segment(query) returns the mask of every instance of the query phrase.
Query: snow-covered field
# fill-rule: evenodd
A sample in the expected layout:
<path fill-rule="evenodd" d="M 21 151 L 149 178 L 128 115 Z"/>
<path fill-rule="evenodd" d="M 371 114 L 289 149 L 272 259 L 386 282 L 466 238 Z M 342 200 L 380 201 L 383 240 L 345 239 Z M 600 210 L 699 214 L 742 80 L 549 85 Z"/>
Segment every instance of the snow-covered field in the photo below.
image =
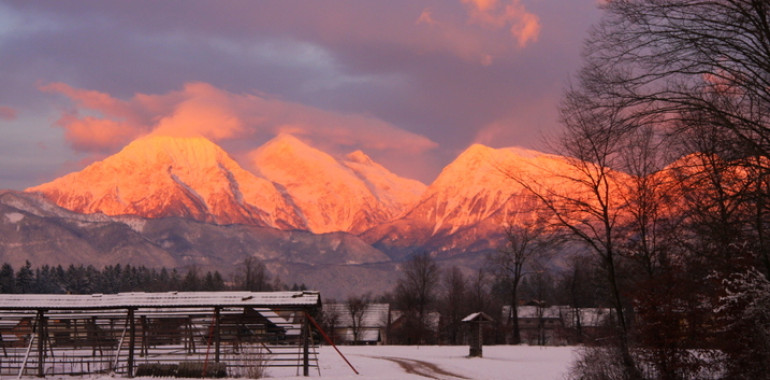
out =
<path fill-rule="evenodd" d="M 488 380 L 507 379 L 538 380 L 564 380 L 579 348 L 575 347 L 497 346 L 484 346 L 484 358 L 467 358 L 468 346 L 343 346 L 339 348 L 360 374 L 356 375 L 340 356 L 328 345 L 319 348 L 320 369 L 311 367 L 310 377 L 341 380 L 437 379 L 441 380 L 458 379 Z M 277 380 L 297 380 L 306 379 L 296 367 L 268 368 L 266 378 Z M 84 377 L 66 376 L 50 376 L 46 378 L 62 380 L 117 380 L 120 376 L 104 376 L 93 375 Z M 158 380 L 151 377 L 136 377 L 135 380 Z"/>
<path fill-rule="evenodd" d="M 339 348 L 361 375 L 356 375 L 331 347 L 320 347 L 320 375 L 318 369 L 312 368 L 309 376 L 333 379 L 423 379 L 427 378 L 442 379 L 516 379 L 539 380 L 560 380 L 564 378 L 577 351 L 576 347 L 489 346 L 484 346 L 484 358 L 468 358 L 468 346 L 344 346 Z M 299 380 L 305 378 L 297 375 L 296 368 L 270 368 L 267 375 L 272 378 Z"/>

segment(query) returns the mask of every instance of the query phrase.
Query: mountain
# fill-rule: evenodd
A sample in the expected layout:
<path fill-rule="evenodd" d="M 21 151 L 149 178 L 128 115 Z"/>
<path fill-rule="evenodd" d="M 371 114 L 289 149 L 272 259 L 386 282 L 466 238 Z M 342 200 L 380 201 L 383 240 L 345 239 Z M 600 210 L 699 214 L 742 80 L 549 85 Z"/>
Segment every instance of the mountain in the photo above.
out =
<path fill-rule="evenodd" d="M 146 218 L 134 216 L 110 216 L 102 214 L 81 214 L 58 207 L 46 198 L 37 194 L 8 191 L 0 191 L 0 262 L 19 268 L 28 260 L 35 266 L 50 265 L 92 265 L 98 268 L 119 263 L 148 267 L 189 268 L 194 266 L 202 270 L 218 270 L 227 276 L 237 272 L 239 263 L 248 257 L 254 257 L 266 264 L 274 274 L 288 281 L 296 279 L 325 292 L 327 297 L 343 297 L 355 291 L 355 287 L 364 284 L 383 287 L 397 275 L 395 271 L 376 268 L 391 268 L 390 258 L 357 237 L 343 232 L 316 234 L 304 231 L 284 231 L 274 228 L 249 225 L 218 225 L 180 217 Z M 378 272 L 379 278 L 370 277 Z M 339 281 L 346 278 L 351 281 Z"/>
<path fill-rule="evenodd" d="M 7 192 L 0 194 L 0 259 L 19 265 L 27 258 L 36 265 L 52 263 L 89 263 L 98 266 L 121 263 L 182 268 L 193 266 L 232 274 L 247 256 L 263 261 L 274 275 L 322 289 L 343 297 L 353 292 L 386 290 L 397 277 L 400 263 L 415 253 L 426 251 L 445 264 L 472 270 L 483 264 L 485 256 L 504 245 L 503 226 L 531 216 L 532 198 L 518 179 L 575 193 L 562 178 L 573 169 L 567 158 L 519 148 L 495 149 L 474 143 L 447 166 L 430 186 L 395 175 L 359 150 L 339 159 L 310 146 L 290 135 L 280 135 L 253 151 L 249 157 L 252 171 L 245 170 L 217 145 L 203 138 L 146 137 L 135 141 L 116 154 L 83 169 L 21 193 Z"/>
<path fill-rule="evenodd" d="M 469 252 L 487 252 L 497 250 L 502 244 L 503 226 L 527 215 L 531 200 L 523 186 L 513 178 L 530 178 L 553 185 L 561 182 L 559 175 L 570 170 L 566 158 L 519 148 L 494 149 L 480 144 L 474 144 L 468 148 L 446 167 L 424 193 L 414 208 L 399 219 L 374 227 L 361 235 L 363 239 L 392 257 L 399 260 L 420 250 L 434 252 L 440 257 L 448 257 Z"/>
<path fill-rule="evenodd" d="M 417 181 L 400 178 L 374 162 L 362 152 L 358 151 L 347 156 L 345 160 L 340 161 L 328 154 L 311 147 L 290 135 L 283 134 L 264 144 L 251 155 L 252 162 L 259 175 L 280 186 L 304 217 L 310 231 L 317 233 L 336 231 L 362 232 L 374 226 L 388 221 L 404 213 L 424 190 L 426 186 Z"/>
<path fill-rule="evenodd" d="M 422 183 L 396 176 L 361 152 L 354 152 L 341 161 L 288 135 L 280 135 L 256 150 L 252 157 L 257 168 L 256 175 L 245 170 L 217 145 L 202 137 L 186 138 L 151 136 L 136 140 L 114 155 L 51 182 L 30 188 L 25 191 L 40 193 L 60 206 L 79 213 L 102 213 L 108 215 L 134 215 L 150 218 L 179 217 L 217 224 L 242 224 L 321 233 L 340 231 L 358 233 L 403 214 L 426 188 Z"/>
<path fill-rule="evenodd" d="M 305 220 L 292 203 L 275 185 L 244 170 L 222 149 L 205 138 L 177 138 L 158 136 L 152 136 L 137 139 L 115 155 L 90 165 L 81 171 L 66 175 L 51 182 L 25 190 L 40 193 L 60 206 L 79 213 L 103 213 L 109 215 L 136 215 L 151 218 L 175 216 L 219 224 L 247 224 L 285 229 L 307 229 Z"/>

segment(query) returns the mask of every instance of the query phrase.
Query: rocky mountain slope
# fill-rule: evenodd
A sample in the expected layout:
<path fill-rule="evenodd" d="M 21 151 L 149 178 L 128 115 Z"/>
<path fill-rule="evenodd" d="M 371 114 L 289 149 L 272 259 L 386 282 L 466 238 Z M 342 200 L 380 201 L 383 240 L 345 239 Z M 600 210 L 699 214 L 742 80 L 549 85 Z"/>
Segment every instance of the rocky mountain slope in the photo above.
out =
<path fill-rule="evenodd" d="M 120 263 L 124 264 L 186 269 L 194 266 L 204 270 L 218 270 L 227 276 L 237 271 L 237 266 L 247 257 L 255 257 L 266 264 L 273 273 L 287 281 L 305 282 L 338 297 L 346 295 L 343 290 L 351 292 L 368 278 L 367 286 L 384 286 L 396 276 L 396 272 L 376 268 L 393 268 L 388 257 L 357 237 L 343 232 L 316 234 L 305 231 L 285 231 L 273 228 L 248 225 L 217 225 L 179 217 L 147 218 L 132 216 L 109 216 L 102 214 L 81 214 L 58 207 L 47 199 L 37 194 L 3 191 L 0 195 L 0 262 L 9 263 L 16 268 L 22 267 L 27 259 L 35 266 L 80 264 L 98 267 Z M 368 276 L 374 272 L 381 274 L 375 278 Z"/>
<path fill-rule="evenodd" d="M 414 207 L 402 218 L 375 227 L 361 235 L 365 240 L 395 259 L 400 259 L 421 250 L 433 252 L 441 258 L 471 252 L 485 252 L 497 250 L 501 245 L 503 237 L 503 226 L 508 223 L 516 223 L 516 218 L 526 218 L 532 211 L 532 199 L 515 178 L 535 178 L 551 185 L 558 184 L 561 180 L 559 174 L 569 170 L 566 158 L 518 148 L 495 149 L 478 144 L 474 144 L 461 154 L 440 173 L 438 177 L 428 188 Z"/>
<path fill-rule="evenodd" d="M 203 138 L 179 138 L 152 136 L 136 140 L 114 155 L 90 165 L 81 171 L 69 174 L 50 182 L 25 190 L 43 194 L 61 207 L 80 213 L 103 213 L 109 215 L 133 215 L 151 218 L 175 216 L 218 224 L 246 224 L 284 229 L 307 229 L 307 224 L 290 199 L 285 196 L 276 185 L 262 178 L 257 177 L 240 167 L 223 149 Z"/>
<path fill-rule="evenodd" d="M 318 233 L 337 231 L 361 232 L 378 224 L 388 221 L 401 214 L 411 205 L 424 190 L 426 186 L 419 182 L 398 177 L 373 161 L 362 152 L 358 151 L 349 155 L 341 162 L 329 155 L 305 144 L 290 135 L 280 135 L 255 151 L 251 157 L 259 175 L 281 187 L 304 216 L 310 231 Z"/>
<path fill-rule="evenodd" d="M 103 213 L 109 215 L 133 215 L 149 218 L 180 217 L 217 224 L 244 224 L 290 230 L 298 229 L 318 233 L 339 231 L 360 232 L 404 213 L 426 187 L 420 182 L 399 177 L 374 162 L 362 152 L 355 152 L 341 161 L 288 135 L 281 135 L 262 146 L 251 156 L 259 170 L 254 174 L 245 170 L 217 145 L 203 138 L 178 138 L 159 136 L 144 137 L 131 143 L 118 153 L 79 171 L 26 190 L 43 194 L 61 207 L 80 213 Z"/>
<path fill-rule="evenodd" d="M 275 275 L 345 296 L 344 288 L 351 292 L 391 288 L 400 262 L 415 253 L 427 251 L 442 262 L 471 270 L 483 265 L 486 254 L 503 246 L 503 226 L 532 216 L 532 199 L 515 178 L 526 179 L 567 192 L 573 192 L 563 178 L 571 169 L 566 158 L 518 148 L 495 149 L 475 143 L 445 168 L 430 186 L 395 175 L 359 151 L 338 159 L 291 136 L 281 135 L 255 150 L 249 158 L 255 169 L 247 172 L 218 146 L 202 138 L 145 137 L 134 142 L 117 154 L 77 172 L 22 192 L 5 192 L 0 195 L 0 259 L 18 265 L 28 258 L 36 265 L 55 263 L 89 263 L 98 266 L 119 263 L 186 268 L 194 266 L 232 273 L 244 258 L 251 256 L 262 260 Z"/>

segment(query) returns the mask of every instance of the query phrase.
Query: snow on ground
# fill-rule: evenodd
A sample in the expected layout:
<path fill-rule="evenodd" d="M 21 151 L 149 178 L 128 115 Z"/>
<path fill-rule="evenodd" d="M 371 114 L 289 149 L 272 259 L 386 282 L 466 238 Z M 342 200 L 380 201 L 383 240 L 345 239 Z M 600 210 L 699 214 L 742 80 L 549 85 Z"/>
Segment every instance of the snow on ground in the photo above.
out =
<path fill-rule="evenodd" d="M 455 379 L 462 378 L 478 380 L 509 379 L 548 380 L 563 380 L 578 350 L 574 347 L 493 346 L 484 346 L 483 351 L 483 358 L 468 358 L 468 346 L 343 346 L 339 348 L 361 375 L 357 376 L 331 347 L 323 346 L 320 350 L 320 377 L 332 379 L 382 380 L 391 379 Z M 269 368 L 268 376 L 285 380 L 297 380 L 305 378 L 294 368 Z M 318 369 L 311 368 L 310 377 L 319 377 Z"/>
<path fill-rule="evenodd" d="M 483 350 L 484 358 L 468 358 L 468 346 L 343 346 L 339 348 L 361 375 L 356 375 L 332 347 L 322 346 L 319 352 L 320 369 L 311 368 L 310 377 L 340 380 L 383 380 L 436 379 L 440 380 L 461 379 L 486 380 L 511 379 L 534 380 L 564 380 L 567 373 L 578 351 L 577 347 L 498 346 L 485 346 Z M 302 376 L 301 369 L 288 367 L 284 368 L 268 368 L 266 377 L 275 380 L 301 380 L 307 378 Z M 119 376 L 88 376 L 88 380 L 116 380 Z M 51 376 L 47 378 L 63 380 L 72 380 L 81 378 L 64 376 L 57 377 Z M 157 380 L 158 378 L 138 377 L 134 380 Z"/>

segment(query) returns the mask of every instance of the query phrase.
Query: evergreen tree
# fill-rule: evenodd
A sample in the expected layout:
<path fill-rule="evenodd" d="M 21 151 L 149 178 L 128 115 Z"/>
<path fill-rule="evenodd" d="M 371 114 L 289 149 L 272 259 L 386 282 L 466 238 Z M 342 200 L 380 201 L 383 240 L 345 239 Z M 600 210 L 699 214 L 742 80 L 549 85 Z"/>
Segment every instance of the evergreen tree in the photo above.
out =
<path fill-rule="evenodd" d="M 27 260 L 24 266 L 19 269 L 16 275 L 16 292 L 24 294 L 32 293 L 33 287 L 34 278 L 34 274 L 31 268 L 31 263 Z"/>
<path fill-rule="evenodd" d="M 15 293 L 15 275 L 13 267 L 9 263 L 4 263 L 0 269 L 0 292 L 7 294 Z"/>

